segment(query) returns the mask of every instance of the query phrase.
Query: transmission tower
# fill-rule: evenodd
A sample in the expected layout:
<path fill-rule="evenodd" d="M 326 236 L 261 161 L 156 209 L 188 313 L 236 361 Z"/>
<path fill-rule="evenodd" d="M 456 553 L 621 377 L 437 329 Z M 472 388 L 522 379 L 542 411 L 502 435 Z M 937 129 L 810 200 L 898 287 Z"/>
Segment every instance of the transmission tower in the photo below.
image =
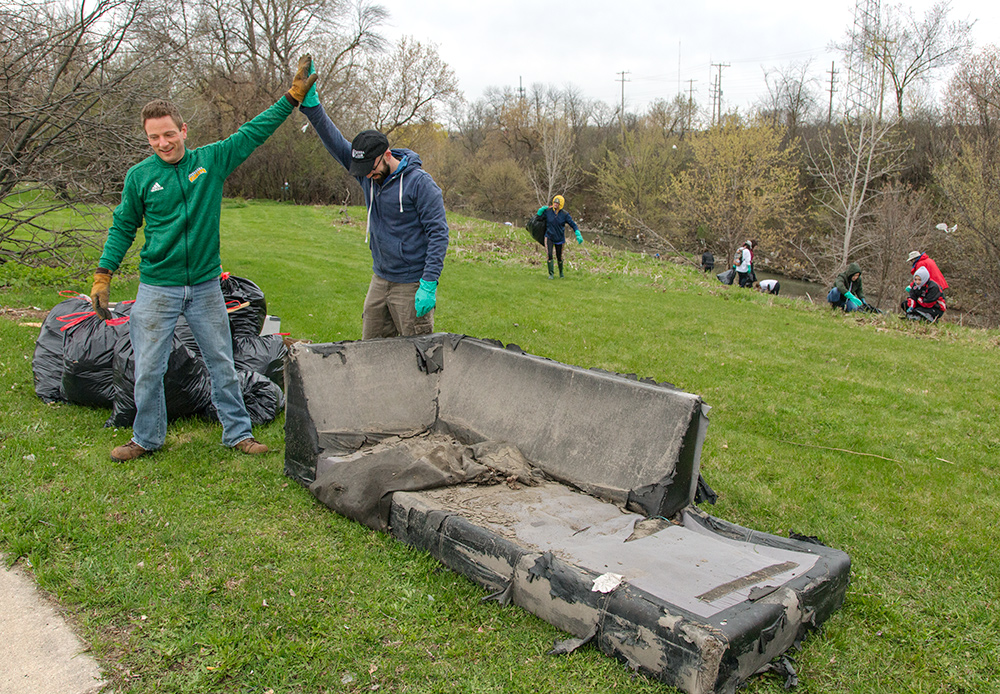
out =
<path fill-rule="evenodd" d="M 881 50 L 880 0 L 856 0 L 855 4 L 853 28 L 847 58 L 847 82 L 845 91 L 846 111 L 849 116 L 876 113 L 880 92 L 879 76 L 880 68 L 876 58 L 877 52 Z"/>

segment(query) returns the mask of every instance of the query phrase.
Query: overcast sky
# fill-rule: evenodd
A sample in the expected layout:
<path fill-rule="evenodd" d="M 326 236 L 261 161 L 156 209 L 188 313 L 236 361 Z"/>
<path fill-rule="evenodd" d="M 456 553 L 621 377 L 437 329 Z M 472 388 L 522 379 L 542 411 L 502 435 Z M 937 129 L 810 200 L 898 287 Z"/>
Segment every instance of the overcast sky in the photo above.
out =
<path fill-rule="evenodd" d="M 626 110 L 640 113 L 651 101 L 693 89 L 694 99 L 707 108 L 718 68 L 711 64 L 729 64 L 722 69 L 723 102 L 744 109 L 765 93 L 764 70 L 811 60 L 810 74 L 816 79 L 824 101 L 829 98 L 831 61 L 836 61 L 837 81 L 844 77 L 841 55 L 829 49 L 831 42 L 842 40 L 853 21 L 854 2 L 850 0 L 768 0 L 758 3 L 730 0 L 625 0 L 584 0 L 556 2 L 549 0 L 508 0 L 501 2 L 466 0 L 380 0 L 391 14 L 384 34 L 393 41 L 404 35 L 435 45 L 441 57 L 453 69 L 467 100 L 478 99 L 487 87 L 574 86 L 586 97 L 620 105 L 623 85 Z M 1000 42 L 1000 4 L 993 0 L 952 0 L 950 18 L 978 20 L 972 34 L 978 47 Z M 907 4 L 921 17 L 934 0 L 915 0 Z"/>

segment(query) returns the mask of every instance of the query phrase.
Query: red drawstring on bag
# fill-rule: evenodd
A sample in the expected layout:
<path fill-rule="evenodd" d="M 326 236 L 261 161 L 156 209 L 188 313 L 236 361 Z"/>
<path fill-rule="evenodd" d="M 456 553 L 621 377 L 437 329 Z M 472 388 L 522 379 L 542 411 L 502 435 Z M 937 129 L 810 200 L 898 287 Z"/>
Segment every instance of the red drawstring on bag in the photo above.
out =
<path fill-rule="evenodd" d="M 56 320 L 66 324 L 59 329 L 61 333 L 77 325 L 84 320 L 97 314 L 94 310 L 82 312 L 76 312 L 56 317 Z M 92 299 L 74 290 L 62 290 L 57 293 L 65 298 L 78 298 L 89 303 Z M 129 316 L 120 316 L 122 317 L 105 320 L 105 323 L 112 326 L 117 326 L 125 323 L 129 320 Z M 131 304 L 136 300 L 128 300 L 117 303 L 120 305 Z"/>
<path fill-rule="evenodd" d="M 96 311 L 88 311 L 86 312 L 76 312 L 62 316 L 57 316 L 56 320 L 60 322 L 67 323 L 59 329 L 62 332 L 77 325 L 88 318 L 96 315 Z M 129 320 L 129 316 L 122 316 L 122 317 L 111 319 L 104 321 L 107 325 L 115 326 L 124 324 Z"/>

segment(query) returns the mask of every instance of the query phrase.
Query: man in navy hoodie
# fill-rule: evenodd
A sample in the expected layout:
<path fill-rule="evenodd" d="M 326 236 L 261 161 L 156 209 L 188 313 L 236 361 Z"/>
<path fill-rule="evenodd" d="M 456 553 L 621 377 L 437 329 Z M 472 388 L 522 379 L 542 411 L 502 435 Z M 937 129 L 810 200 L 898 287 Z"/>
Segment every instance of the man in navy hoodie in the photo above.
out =
<path fill-rule="evenodd" d="M 433 319 L 437 288 L 449 239 L 442 193 L 430 175 L 423 170 L 419 156 L 409 149 L 390 149 L 386 135 L 374 130 L 363 131 L 349 143 L 332 122 L 321 105 L 313 87 L 302 102 L 299 110 L 306 115 L 326 148 L 360 183 L 368 210 L 366 238 L 373 257 L 373 275 L 365 300 L 362 325 L 362 339 L 428 334 L 433 332 Z"/>

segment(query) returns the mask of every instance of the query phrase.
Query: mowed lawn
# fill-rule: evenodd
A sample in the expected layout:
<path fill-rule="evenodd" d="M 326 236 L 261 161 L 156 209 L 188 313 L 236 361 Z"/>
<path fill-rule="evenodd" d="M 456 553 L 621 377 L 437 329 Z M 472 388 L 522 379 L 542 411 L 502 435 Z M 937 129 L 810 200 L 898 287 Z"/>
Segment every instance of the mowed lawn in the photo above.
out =
<path fill-rule="evenodd" d="M 523 229 L 452 216 L 451 246 L 439 289 L 436 329 L 504 341 L 562 362 L 655 378 L 700 395 L 712 407 L 701 472 L 720 497 L 711 514 L 770 534 L 809 534 L 851 554 L 852 574 L 846 604 L 793 655 L 803 692 L 1000 692 L 1000 427 L 997 404 L 1000 333 L 950 325 L 918 326 L 889 316 L 850 316 L 798 299 L 769 297 L 722 285 L 691 266 L 593 246 L 566 245 L 566 279 L 547 281 L 542 250 Z M 220 447 L 219 426 L 192 419 L 171 424 L 165 450 L 128 464 L 112 463 L 107 452 L 131 432 L 101 427 L 110 411 L 41 403 L 33 393 L 31 361 L 37 317 L 0 319 L 0 552 L 26 569 L 65 607 L 120 692 L 672 692 L 588 646 L 567 657 L 545 655 L 561 633 L 518 608 L 480 602 L 486 592 L 426 556 L 329 511 L 283 474 L 283 418 L 254 432 L 275 452 L 251 459 Z M 318 342 L 360 338 L 362 303 L 371 272 L 362 209 L 227 201 L 223 211 L 223 269 L 256 281 L 290 336 Z M 90 290 L 88 278 L 68 287 L 22 287 L 0 291 L 4 308 L 51 307 L 60 301 L 56 289 Z M 136 278 L 114 277 L 111 300 L 135 298 Z M 782 692 L 783 680 L 767 675 L 750 681 L 746 692 Z"/>

